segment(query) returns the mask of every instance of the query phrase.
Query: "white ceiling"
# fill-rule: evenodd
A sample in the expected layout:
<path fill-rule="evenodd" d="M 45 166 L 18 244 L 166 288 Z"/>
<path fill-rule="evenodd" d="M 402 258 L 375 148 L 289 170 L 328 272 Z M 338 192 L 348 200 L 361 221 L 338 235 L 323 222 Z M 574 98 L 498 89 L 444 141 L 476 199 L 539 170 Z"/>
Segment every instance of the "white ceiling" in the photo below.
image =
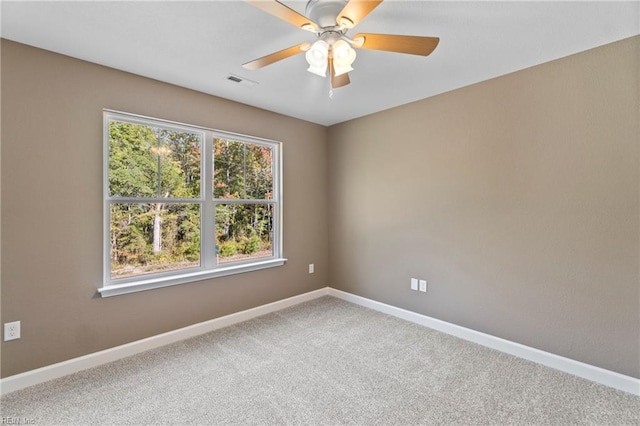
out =
<path fill-rule="evenodd" d="M 333 100 L 329 100 L 329 84 L 327 80 L 307 72 L 304 55 L 298 55 L 256 71 L 244 70 L 240 64 L 305 41 L 313 42 L 315 36 L 263 12 L 242 1 L 135 1 L 10 2 L 1 2 L 1 36 L 8 39 L 229 99 L 324 125 L 330 125 L 435 95 L 639 34 L 640 30 L 640 1 L 614 2 L 473 1 L 410 1 L 386 0 L 348 34 L 363 32 L 437 36 L 442 40 L 434 53 L 425 57 L 359 49 L 349 86 L 334 90 Z M 225 79 L 231 73 L 259 82 L 249 89 Z M 282 1 L 304 15 L 305 1 Z"/>

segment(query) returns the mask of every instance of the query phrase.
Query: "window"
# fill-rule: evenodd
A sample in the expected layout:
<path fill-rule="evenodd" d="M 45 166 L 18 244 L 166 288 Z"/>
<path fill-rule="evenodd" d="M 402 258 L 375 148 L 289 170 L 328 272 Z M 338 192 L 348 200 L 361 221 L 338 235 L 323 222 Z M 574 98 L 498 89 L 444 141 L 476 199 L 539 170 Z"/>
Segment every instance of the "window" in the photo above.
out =
<path fill-rule="evenodd" d="M 104 117 L 105 169 L 104 178 L 105 210 L 104 238 L 105 242 L 104 286 L 99 290 L 103 297 L 276 266 L 284 264 L 281 247 L 280 144 L 276 142 L 209 129 L 105 110 Z"/>

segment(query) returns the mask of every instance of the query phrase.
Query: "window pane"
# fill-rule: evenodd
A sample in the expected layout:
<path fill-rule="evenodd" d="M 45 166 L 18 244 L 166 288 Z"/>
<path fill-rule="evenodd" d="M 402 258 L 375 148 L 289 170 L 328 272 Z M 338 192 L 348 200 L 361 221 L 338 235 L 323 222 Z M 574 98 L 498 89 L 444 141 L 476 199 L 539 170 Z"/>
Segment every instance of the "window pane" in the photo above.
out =
<path fill-rule="evenodd" d="M 273 224 L 274 206 L 270 204 L 217 204 L 216 209 L 216 250 L 218 263 L 227 263 L 236 261 L 269 257 L 273 255 Z"/>
<path fill-rule="evenodd" d="M 201 135 L 124 122 L 110 121 L 109 126 L 109 191 L 111 197 L 196 198 L 200 196 L 200 157 Z"/>
<path fill-rule="evenodd" d="M 220 199 L 273 199 L 273 158 L 272 147 L 217 138 L 214 141 L 214 197 Z"/>
<path fill-rule="evenodd" d="M 166 271 L 178 270 L 200 266 L 200 204 L 190 204 L 149 203 L 145 204 L 112 203 L 110 207 L 110 249 L 111 279 L 121 278 Z"/>

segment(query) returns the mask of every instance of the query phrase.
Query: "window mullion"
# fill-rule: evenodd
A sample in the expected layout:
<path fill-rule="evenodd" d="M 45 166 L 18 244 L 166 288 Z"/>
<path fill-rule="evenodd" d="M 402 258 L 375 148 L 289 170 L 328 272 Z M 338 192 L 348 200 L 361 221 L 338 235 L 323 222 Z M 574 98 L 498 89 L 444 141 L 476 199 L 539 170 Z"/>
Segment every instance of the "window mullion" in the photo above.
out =
<path fill-rule="evenodd" d="M 201 195 L 203 200 L 201 216 L 201 265 L 207 269 L 213 268 L 217 266 L 216 257 L 215 212 L 215 204 L 213 200 L 213 178 L 214 174 L 213 155 L 213 141 L 214 137 L 213 133 L 208 131 L 205 135 L 203 143 L 202 162 L 201 184 L 203 193 Z"/>

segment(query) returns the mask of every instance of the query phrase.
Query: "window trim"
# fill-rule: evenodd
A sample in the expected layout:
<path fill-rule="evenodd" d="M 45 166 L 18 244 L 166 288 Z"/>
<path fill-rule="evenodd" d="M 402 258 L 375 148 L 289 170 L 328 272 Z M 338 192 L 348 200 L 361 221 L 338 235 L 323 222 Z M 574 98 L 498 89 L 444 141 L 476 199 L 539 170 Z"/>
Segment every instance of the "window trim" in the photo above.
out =
<path fill-rule="evenodd" d="M 107 109 L 103 109 L 103 286 L 97 289 L 102 297 L 107 297 L 242 273 L 255 271 L 284 265 L 288 259 L 283 257 L 282 246 L 283 237 L 282 232 L 283 205 L 282 194 L 282 143 L 277 141 L 161 119 Z M 182 198 L 170 199 L 171 203 L 186 203 L 201 204 L 200 225 L 200 266 L 174 271 L 159 272 L 116 279 L 111 279 L 110 240 L 110 207 L 113 202 L 147 203 L 153 198 L 119 197 L 109 197 L 109 123 L 113 120 L 140 124 L 201 133 L 201 192 L 198 198 Z M 242 200 L 214 199 L 213 182 L 213 146 L 215 138 L 231 139 L 241 142 L 273 147 L 273 197 L 268 200 L 256 199 Z M 238 261 L 217 265 L 213 248 L 215 244 L 215 205 L 224 203 L 253 204 L 267 203 L 274 205 L 273 219 L 276 224 L 273 235 L 272 256 Z"/>

